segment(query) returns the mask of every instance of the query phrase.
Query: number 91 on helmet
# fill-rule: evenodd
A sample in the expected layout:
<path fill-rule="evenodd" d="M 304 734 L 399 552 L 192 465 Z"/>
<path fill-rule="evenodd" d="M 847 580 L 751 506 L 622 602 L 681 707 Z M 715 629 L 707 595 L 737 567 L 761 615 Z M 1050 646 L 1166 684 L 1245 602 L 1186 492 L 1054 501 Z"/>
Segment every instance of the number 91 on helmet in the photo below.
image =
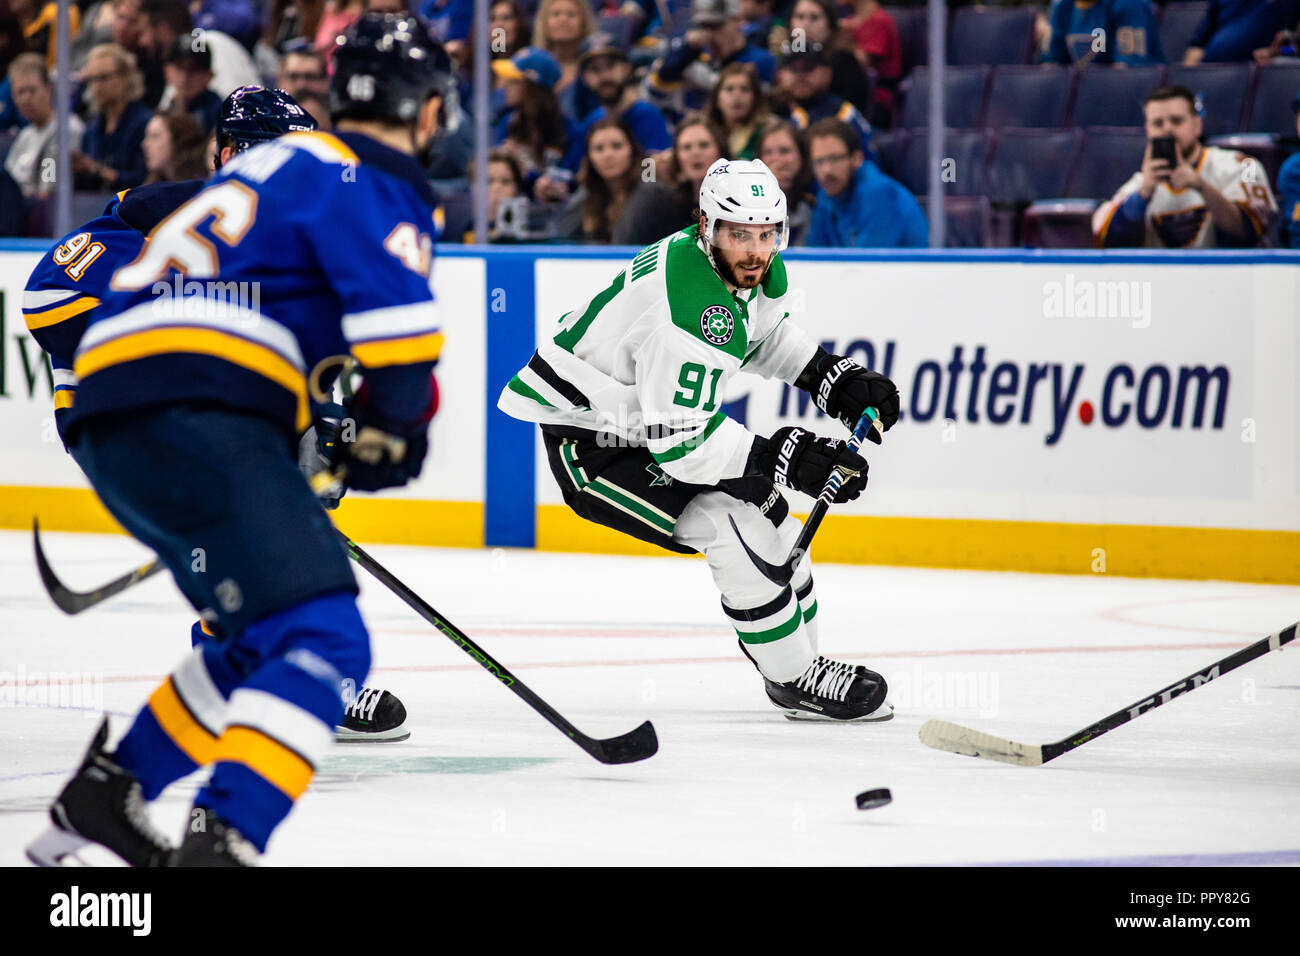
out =
<path fill-rule="evenodd" d="M 703 239 L 711 246 L 730 251 L 772 255 L 785 249 L 788 242 L 787 201 L 776 177 L 761 160 L 720 160 L 714 162 L 706 173 L 700 189 L 699 205 L 704 222 Z"/>

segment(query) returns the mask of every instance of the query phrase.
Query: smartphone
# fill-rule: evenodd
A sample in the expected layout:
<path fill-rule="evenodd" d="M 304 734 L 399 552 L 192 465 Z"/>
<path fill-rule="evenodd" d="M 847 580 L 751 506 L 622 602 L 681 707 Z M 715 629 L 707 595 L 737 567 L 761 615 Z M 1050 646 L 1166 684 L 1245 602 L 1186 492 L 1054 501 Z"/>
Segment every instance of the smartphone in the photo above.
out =
<path fill-rule="evenodd" d="M 1151 139 L 1152 158 L 1158 160 L 1164 160 L 1171 169 L 1177 165 L 1177 160 L 1175 139 L 1171 134 Z"/>

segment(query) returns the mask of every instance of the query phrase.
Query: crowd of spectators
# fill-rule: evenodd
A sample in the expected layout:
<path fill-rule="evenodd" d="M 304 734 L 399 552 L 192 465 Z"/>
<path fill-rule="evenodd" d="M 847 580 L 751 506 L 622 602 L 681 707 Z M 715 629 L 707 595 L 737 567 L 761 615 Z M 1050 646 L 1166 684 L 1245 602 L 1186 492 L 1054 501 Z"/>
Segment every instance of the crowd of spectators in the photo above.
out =
<path fill-rule="evenodd" d="M 494 84 L 489 121 L 493 142 L 486 183 L 474 183 L 471 79 L 475 46 L 474 0 L 187 0 L 74 0 L 72 7 L 70 152 L 78 195 L 100 196 L 147 182 L 198 177 L 211 168 L 212 130 L 223 98 L 238 86 L 255 83 L 285 89 L 327 130 L 330 59 L 337 35 L 365 10 L 419 12 L 443 40 L 461 77 L 459 102 L 429 161 L 430 180 L 444 200 L 442 241 L 647 243 L 690 223 L 703 173 L 719 157 L 764 160 L 788 194 L 792 245 L 915 247 L 929 244 L 927 185 L 908 175 L 900 156 L 906 143 L 914 168 L 924 146 L 923 101 L 928 80 L 924 4 L 888 6 L 865 0 L 493 0 L 486 25 Z M 1300 19 L 1300 0 L 1170 0 L 1159 8 L 1144 0 L 1055 0 L 1049 3 L 974 7 L 950 1 L 949 60 L 954 70 L 1139 71 L 1160 66 L 1199 69 L 1232 62 L 1254 71 L 1286 71 L 1300 81 L 1293 31 Z M 1083 196 L 1087 241 L 1102 245 L 1177 245 L 1189 232 L 1145 227 L 1142 212 L 1163 194 L 1206 188 L 1195 245 L 1290 244 L 1291 228 L 1300 229 L 1300 161 L 1282 163 L 1299 142 L 1291 119 L 1219 147 L 1206 141 L 1201 91 L 1154 79 L 1141 93 L 1145 138 L 1162 138 L 1170 101 L 1189 114 L 1175 154 L 1162 165 L 1147 146 L 1140 163 Z M 55 3 L 50 0 L 0 0 L 0 233 L 48 235 L 59 136 L 54 109 Z M 1037 196 L 1023 190 L 1010 195 L 975 195 L 982 225 L 974 237 L 950 229 L 950 244 L 991 244 L 989 221 L 1012 221 L 995 244 L 1020 241 L 1020 216 Z M 960 22 L 989 25 L 1012 55 L 988 54 L 957 23 L 971 11 L 987 17 Z M 471 225 L 474 190 L 487 192 L 490 225 L 487 237 L 475 237 Z M 1120 119 L 1071 131 L 1069 164 L 1086 162 L 1079 146 L 1097 125 L 1124 126 Z M 1242 196 L 1221 153 L 1235 148 L 1258 157 L 1241 160 Z M 1001 130 L 979 128 L 981 164 Z M 971 208 L 971 180 L 945 201 Z M 981 122 L 949 111 L 949 123 L 960 132 Z M 1014 136 L 998 141 L 1002 165 L 1014 159 Z M 1010 178 L 1033 181 L 1032 168 Z M 1046 162 L 1026 152 L 1023 165 Z"/>

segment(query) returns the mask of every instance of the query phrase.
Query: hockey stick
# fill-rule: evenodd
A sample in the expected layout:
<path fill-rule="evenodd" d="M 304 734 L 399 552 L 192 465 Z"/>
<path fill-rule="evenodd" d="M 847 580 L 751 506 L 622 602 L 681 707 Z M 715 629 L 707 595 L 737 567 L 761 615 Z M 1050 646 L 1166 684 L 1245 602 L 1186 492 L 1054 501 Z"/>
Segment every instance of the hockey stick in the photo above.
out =
<path fill-rule="evenodd" d="M 805 555 L 820 524 L 847 475 L 842 469 L 837 468 L 830 475 L 801 532 L 785 561 L 780 564 L 769 563 L 754 551 L 744 540 L 734 519 L 729 514 L 728 519 L 747 555 L 762 574 L 777 585 L 786 586 L 791 581 L 799 564 Z M 874 408 L 867 408 L 860 418 L 848 442 L 848 449 L 856 453 L 869 430 L 874 426 L 878 433 L 882 433 L 878 421 L 878 411 Z"/>
<path fill-rule="evenodd" d="M 42 583 L 56 606 L 67 615 L 75 615 L 90 608 L 164 570 L 164 566 L 157 558 L 97 588 L 86 592 L 76 592 L 64 585 L 55 574 L 44 553 L 39 534 L 39 522 L 34 517 L 33 530 L 35 556 Z"/>
<path fill-rule="evenodd" d="M 647 721 L 628 733 L 617 737 L 597 739 L 582 733 L 540 697 L 394 576 L 340 530 L 339 535 L 351 557 L 424 619 L 435 627 L 527 703 L 544 718 L 597 760 L 607 764 L 629 763 L 645 759 L 657 753 L 658 741 L 652 723 Z"/>
<path fill-rule="evenodd" d="M 945 721 L 927 720 L 919 730 L 920 742 L 937 749 L 1024 766 L 1038 766 L 1078 747 L 1122 725 L 1163 704 L 1294 640 L 1298 624 L 1294 624 L 1238 651 L 1193 674 L 1138 701 L 1057 742 L 1041 745 L 1024 744 L 977 731 Z"/>
<path fill-rule="evenodd" d="M 480 648 L 343 533 L 338 531 L 350 557 L 502 682 L 522 698 L 548 721 L 596 759 L 607 764 L 630 763 L 648 758 L 657 752 L 658 742 L 653 725 L 648 720 L 632 731 L 619 737 L 596 739 L 582 733 L 497 661 Z M 162 563 L 157 559 L 93 591 L 81 593 L 70 590 L 59 581 L 45 556 L 40 542 L 38 521 L 33 521 L 36 558 L 42 581 L 55 605 L 69 615 L 77 614 L 128 588 L 163 569 Z"/>

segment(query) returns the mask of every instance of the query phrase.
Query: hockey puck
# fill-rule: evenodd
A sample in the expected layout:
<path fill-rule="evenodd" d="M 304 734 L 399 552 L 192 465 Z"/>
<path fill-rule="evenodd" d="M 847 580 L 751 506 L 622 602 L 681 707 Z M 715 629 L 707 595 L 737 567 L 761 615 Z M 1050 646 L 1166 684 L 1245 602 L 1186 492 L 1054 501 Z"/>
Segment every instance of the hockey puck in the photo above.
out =
<path fill-rule="evenodd" d="M 880 807 L 892 803 L 892 794 L 888 788 L 879 788 L 861 792 L 855 797 L 858 810 L 866 810 Z"/>

